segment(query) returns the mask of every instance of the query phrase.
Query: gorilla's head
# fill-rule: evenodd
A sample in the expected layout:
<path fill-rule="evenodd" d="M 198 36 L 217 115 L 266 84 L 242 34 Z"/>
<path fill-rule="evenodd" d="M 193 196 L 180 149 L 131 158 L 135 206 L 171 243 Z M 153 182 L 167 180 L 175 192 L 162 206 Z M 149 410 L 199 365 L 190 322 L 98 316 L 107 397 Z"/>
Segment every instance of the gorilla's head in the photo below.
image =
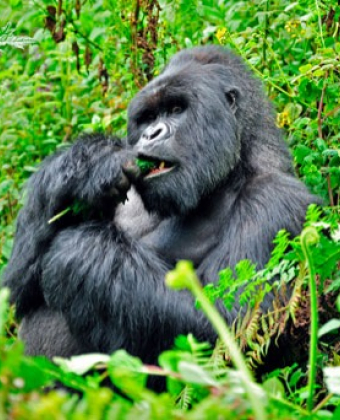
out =
<path fill-rule="evenodd" d="M 263 123 L 263 115 L 267 114 L 267 122 L 274 126 L 268 102 L 262 98 L 260 83 L 252 78 L 241 59 L 223 48 L 211 46 L 185 50 L 175 55 L 162 73 L 137 94 L 130 104 L 128 112 L 128 142 L 140 158 L 156 163 L 157 169 L 152 170 L 137 180 L 136 187 L 143 198 L 146 208 L 150 211 L 155 211 L 164 216 L 175 214 L 185 214 L 197 207 L 202 197 L 206 197 L 228 181 L 232 172 L 241 166 L 250 171 L 250 165 L 246 161 L 251 149 L 249 142 L 256 136 L 253 129 L 255 125 L 258 129 Z M 253 97 L 257 99 L 257 103 L 253 103 Z M 237 173 L 237 177 L 242 177 L 242 173 Z"/>

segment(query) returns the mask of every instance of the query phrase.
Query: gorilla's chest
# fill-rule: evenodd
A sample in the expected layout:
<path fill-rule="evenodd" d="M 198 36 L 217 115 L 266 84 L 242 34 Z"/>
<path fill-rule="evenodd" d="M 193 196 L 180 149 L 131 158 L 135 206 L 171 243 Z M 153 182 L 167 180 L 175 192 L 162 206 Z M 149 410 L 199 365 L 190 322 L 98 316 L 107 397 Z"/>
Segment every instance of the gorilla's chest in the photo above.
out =
<path fill-rule="evenodd" d="M 184 259 L 193 261 L 195 267 L 199 266 L 204 259 L 208 256 L 210 252 L 218 243 L 218 237 L 213 223 L 186 223 L 186 220 L 174 218 L 163 222 L 154 230 L 144 237 L 143 240 L 146 244 L 156 250 L 158 254 L 171 264 L 175 264 L 179 260 Z"/>
<path fill-rule="evenodd" d="M 125 232 L 132 237 L 140 239 L 147 246 L 154 249 L 162 258 L 172 265 L 177 261 L 181 259 L 187 259 L 193 261 L 196 267 L 208 256 L 210 251 L 218 245 L 221 235 L 221 222 L 215 214 L 197 214 L 186 217 L 174 217 L 165 219 L 161 219 L 156 215 L 148 213 L 145 209 L 142 200 L 136 192 L 131 190 L 128 195 L 128 201 L 123 205 L 118 208 L 115 219 L 117 225 Z"/>

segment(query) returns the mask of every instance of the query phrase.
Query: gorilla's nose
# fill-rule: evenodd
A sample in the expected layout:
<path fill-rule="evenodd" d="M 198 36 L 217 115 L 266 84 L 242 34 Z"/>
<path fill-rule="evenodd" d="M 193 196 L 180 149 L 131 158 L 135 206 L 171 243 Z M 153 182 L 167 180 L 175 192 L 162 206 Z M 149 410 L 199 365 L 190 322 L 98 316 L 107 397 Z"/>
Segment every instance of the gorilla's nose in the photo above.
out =
<path fill-rule="evenodd" d="M 158 141 L 167 139 L 170 135 L 170 126 L 163 122 L 159 122 L 156 124 L 148 126 L 142 135 L 142 140 L 153 141 Z"/>

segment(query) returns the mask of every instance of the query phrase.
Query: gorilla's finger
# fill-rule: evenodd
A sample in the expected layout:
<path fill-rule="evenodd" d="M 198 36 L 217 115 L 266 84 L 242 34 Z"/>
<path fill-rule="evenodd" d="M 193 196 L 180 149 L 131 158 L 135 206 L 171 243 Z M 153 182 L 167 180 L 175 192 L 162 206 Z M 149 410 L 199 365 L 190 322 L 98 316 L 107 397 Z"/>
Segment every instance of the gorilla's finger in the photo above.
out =
<path fill-rule="evenodd" d="M 129 179 L 124 172 L 122 172 L 120 180 L 117 182 L 116 187 L 117 188 L 122 191 L 126 191 L 130 188 L 131 184 L 130 180 Z"/>
<path fill-rule="evenodd" d="M 130 180 L 134 180 L 140 178 L 142 174 L 142 172 L 140 168 L 138 167 L 134 161 L 129 161 L 122 167 L 123 171 Z"/>

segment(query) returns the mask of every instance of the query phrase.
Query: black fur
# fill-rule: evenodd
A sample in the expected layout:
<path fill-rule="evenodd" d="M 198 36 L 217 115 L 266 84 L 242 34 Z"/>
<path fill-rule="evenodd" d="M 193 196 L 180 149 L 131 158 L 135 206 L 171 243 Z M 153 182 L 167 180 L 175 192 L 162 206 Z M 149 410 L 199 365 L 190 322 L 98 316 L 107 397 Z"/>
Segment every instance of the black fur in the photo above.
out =
<path fill-rule="evenodd" d="M 290 155 L 275 122 L 271 105 L 262 92 L 261 84 L 249 72 L 240 58 L 225 49 L 211 46 L 185 50 L 175 55 L 161 75 L 148 84 L 130 104 L 127 145 L 101 135 L 82 137 L 73 147 L 46 160 L 30 181 L 28 188 L 28 201 L 19 214 L 14 250 L 5 274 L 5 284 L 10 287 L 18 316 L 23 318 L 22 333 L 28 354 L 64 355 L 93 351 L 110 352 L 122 347 L 149 363 L 156 363 L 159 352 L 170 347 L 178 334 L 192 333 L 199 339 L 215 342 L 216 335 L 202 313 L 195 309 L 190 293 L 169 291 L 164 284 L 164 275 L 180 259 L 192 259 L 203 284 L 215 281 L 220 270 L 227 266 L 234 266 L 240 259 L 249 258 L 261 269 L 269 258 L 273 240 L 278 230 L 285 228 L 294 235 L 299 234 L 308 204 L 318 201 L 294 175 Z M 162 175 L 145 178 L 133 163 L 136 156 L 157 158 L 176 166 L 173 170 Z M 75 202 L 81 203 L 87 210 L 79 214 L 68 213 L 50 225 L 47 220 Z M 223 311 L 227 321 L 231 322 L 238 311 L 236 306 L 231 312 Z M 128 201 L 123 202 L 128 190 Z"/>

